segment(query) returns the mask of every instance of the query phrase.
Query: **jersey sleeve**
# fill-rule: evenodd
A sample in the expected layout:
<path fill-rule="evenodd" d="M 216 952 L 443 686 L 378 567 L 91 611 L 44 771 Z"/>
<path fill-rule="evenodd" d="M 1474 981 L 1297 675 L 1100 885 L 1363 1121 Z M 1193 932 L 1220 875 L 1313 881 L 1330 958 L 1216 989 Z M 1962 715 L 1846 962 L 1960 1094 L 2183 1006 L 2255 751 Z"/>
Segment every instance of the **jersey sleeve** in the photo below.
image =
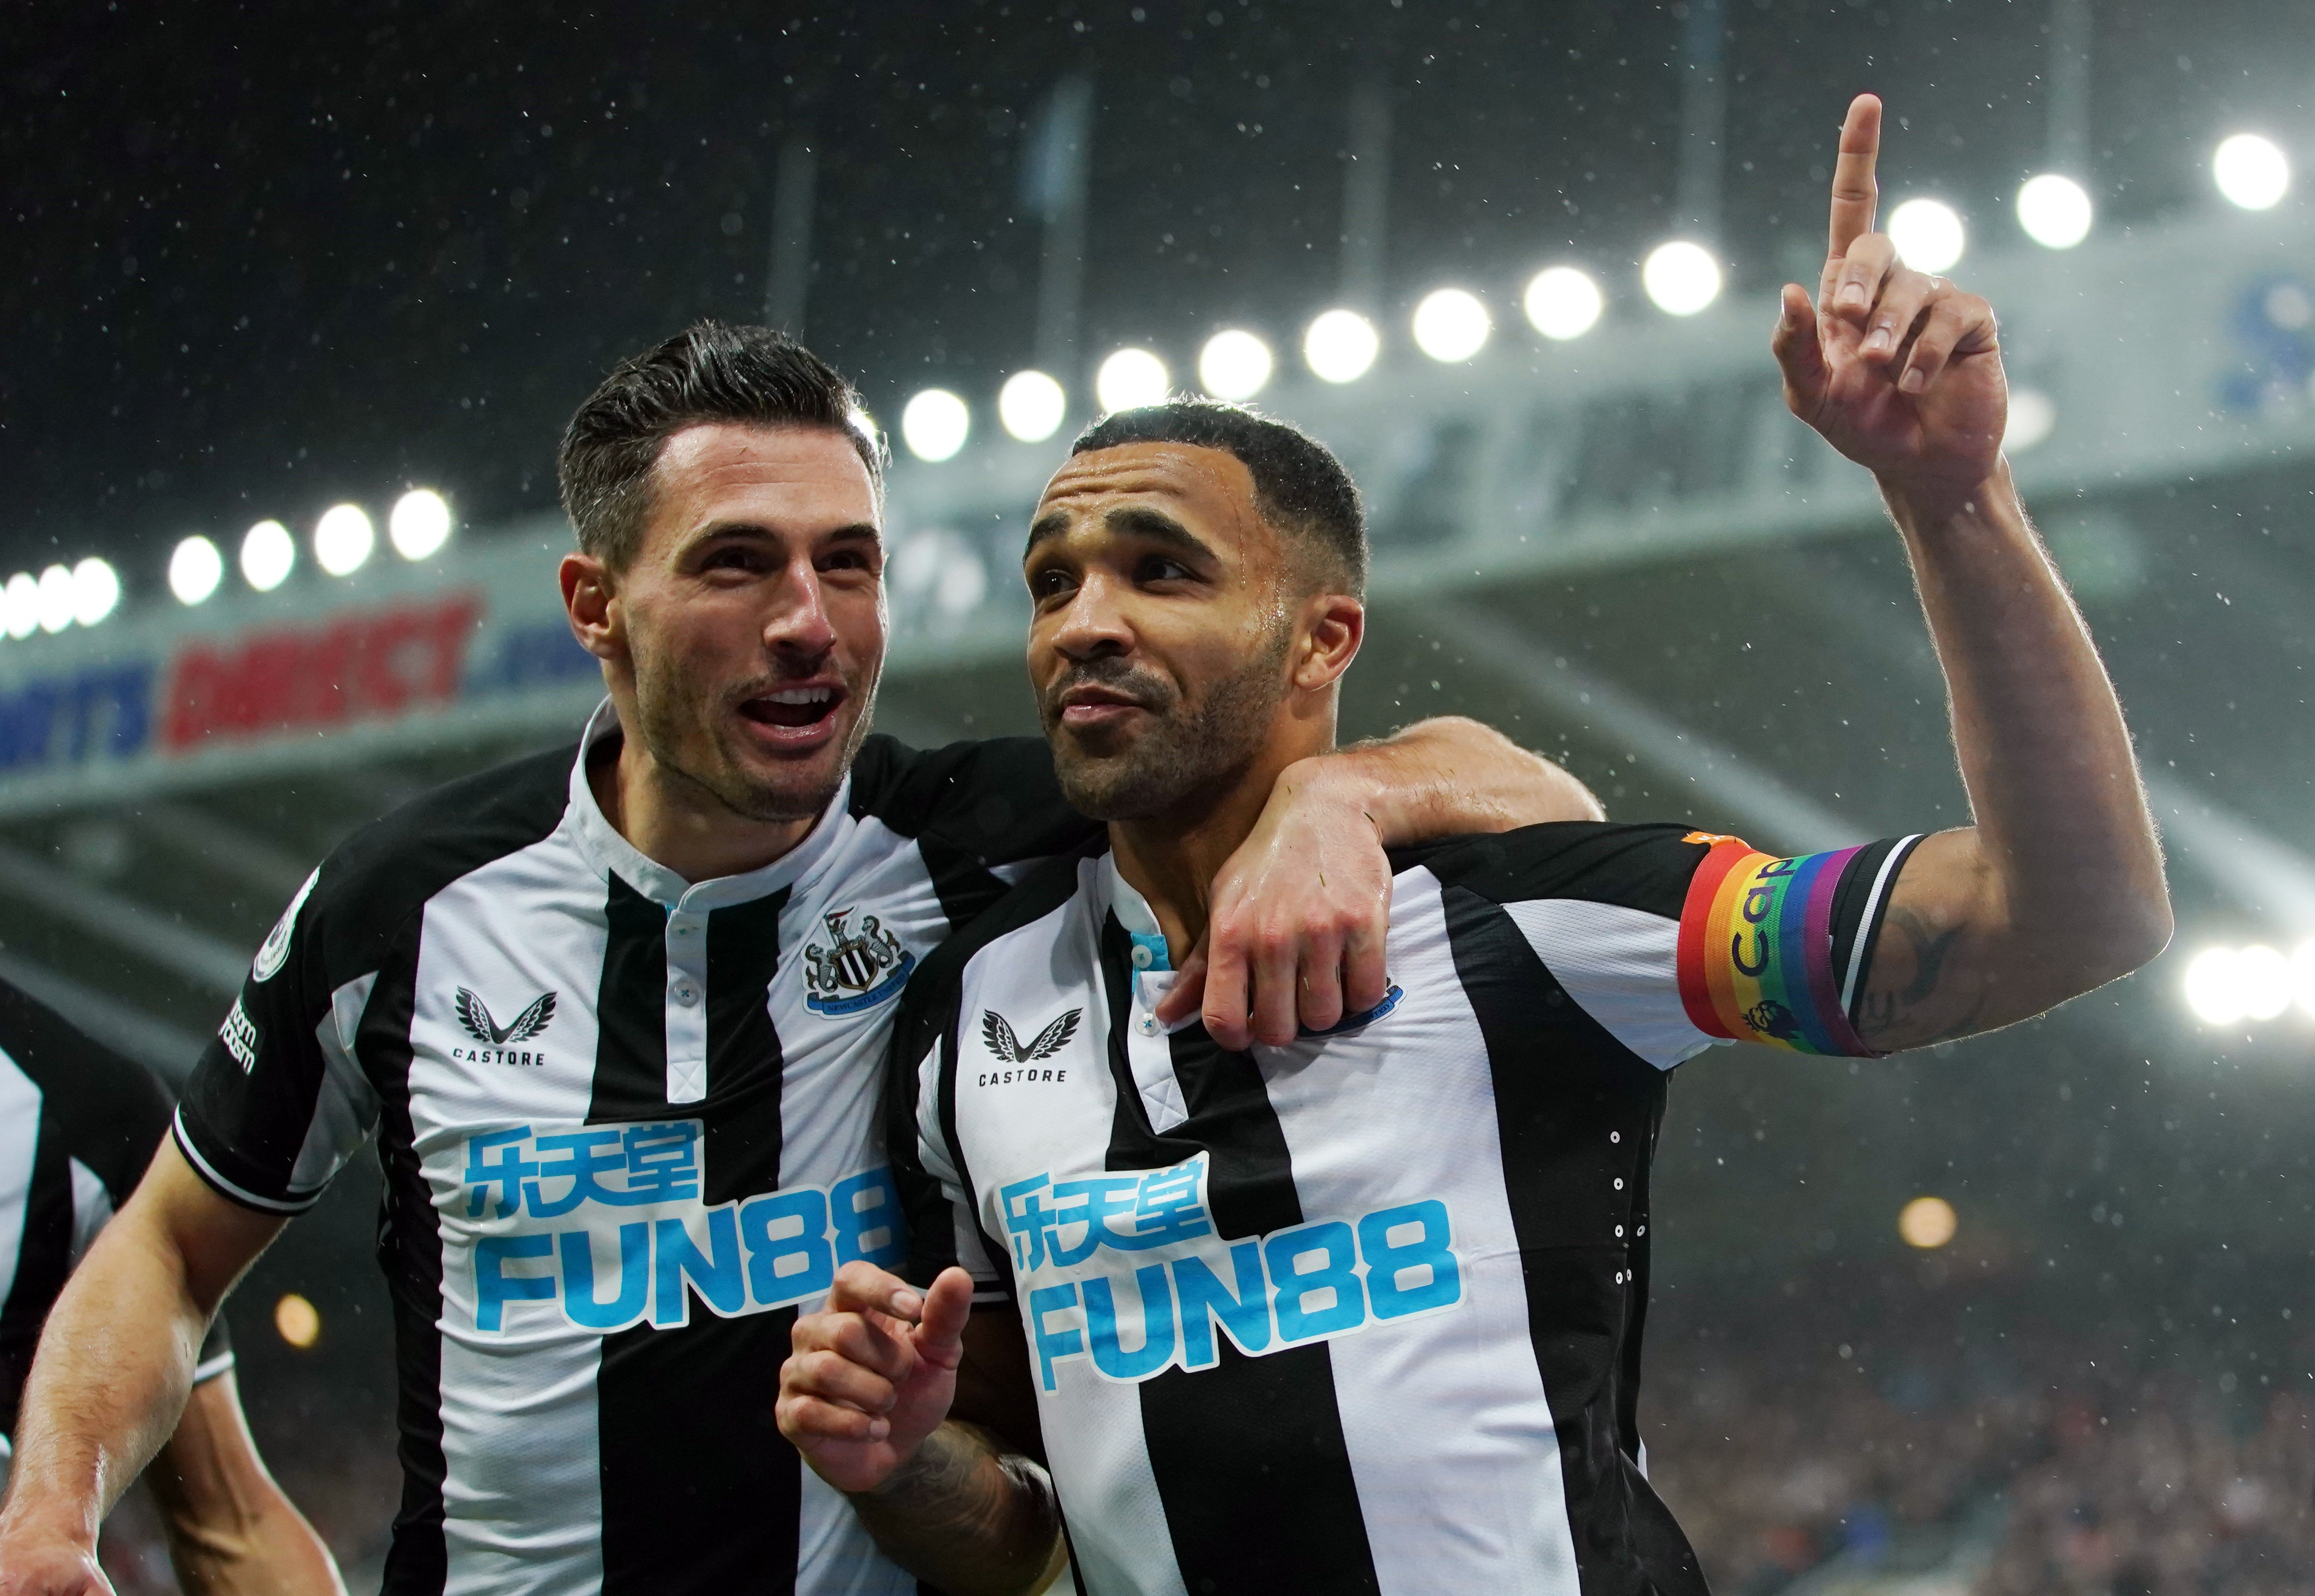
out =
<path fill-rule="evenodd" d="M 1854 1020 L 1861 982 L 1899 870 L 1920 838 L 1905 838 L 1790 858 L 1762 854 L 1736 838 L 1671 827 L 1570 821 L 1462 842 L 1423 860 L 1449 890 L 1464 889 L 1501 908 L 1553 982 L 1626 1048 L 1659 1068 L 1669 1068 L 1718 1042 L 1750 1042 L 1820 1055 L 1878 1056 L 1858 1033 Z M 1457 910 L 1449 904 L 1450 939 Z"/>
<path fill-rule="evenodd" d="M 1821 1056 L 1877 1057 L 1855 1027 L 1862 980 L 1887 909 L 1891 888 L 1920 836 L 1787 858 L 1761 854 L 1734 837 L 1691 833 L 1683 840 L 1707 848 L 1689 886 L 1681 918 L 1677 961 L 1681 1005 L 1699 1031 L 1716 1039 L 1752 1042 Z"/>
<path fill-rule="evenodd" d="M 355 1057 L 355 1033 L 376 973 L 331 969 L 332 918 L 341 912 L 333 860 L 311 874 L 257 953 L 243 989 L 193 1069 L 175 1118 L 175 1138 L 189 1161 L 218 1193 L 246 1207 L 279 1215 L 304 1211 L 377 1126 L 380 1103 Z"/>

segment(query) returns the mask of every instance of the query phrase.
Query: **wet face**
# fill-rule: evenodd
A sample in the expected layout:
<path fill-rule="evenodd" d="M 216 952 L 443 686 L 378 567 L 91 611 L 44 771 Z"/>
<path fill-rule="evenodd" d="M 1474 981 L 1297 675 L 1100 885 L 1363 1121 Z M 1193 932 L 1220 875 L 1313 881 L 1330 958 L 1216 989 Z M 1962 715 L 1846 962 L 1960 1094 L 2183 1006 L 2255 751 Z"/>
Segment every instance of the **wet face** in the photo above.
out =
<path fill-rule="evenodd" d="M 608 662 L 624 717 L 657 765 L 749 820 L 793 821 L 815 818 L 835 794 L 865 732 L 883 654 L 887 624 L 875 488 L 850 441 L 829 429 L 701 424 L 673 435 L 660 456 L 641 548 L 625 570 L 608 575 Z"/>
<path fill-rule="evenodd" d="M 1185 445 L 1144 442 L 1074 456 L 1051 481 L 1038 507 L 1024 563 L 1034 611 L 1027 652 L 1031 678 L 1064 793 L 1081 812 L 1110 821 L 1157 815 L 1229 784 L 1260 755 L 1289 698 L 1299 598 L 1294 572 L 1278 534 L 1260 519 L 1247 467 L 1226 451 Z"/>

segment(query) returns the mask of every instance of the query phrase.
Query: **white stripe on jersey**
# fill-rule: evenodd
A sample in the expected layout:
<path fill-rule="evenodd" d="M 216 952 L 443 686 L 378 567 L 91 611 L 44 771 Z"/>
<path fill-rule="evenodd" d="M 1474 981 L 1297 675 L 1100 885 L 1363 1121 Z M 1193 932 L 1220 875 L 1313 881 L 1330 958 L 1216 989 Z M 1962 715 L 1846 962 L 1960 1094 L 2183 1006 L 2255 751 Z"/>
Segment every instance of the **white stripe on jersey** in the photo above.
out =
<path fill-rule="evenodd" d="M 1721 1041 L 1697 1030 L 1681 1004 L 1665 1002 L 1666 991 L 1677 992 L 1678 922 L 1628 906 L 1572 899 L 1542 899 L 1503 905 L 1536 953 L 1574 1001 L 1632 1051 L 1661 1069 L 1670 1069 Z"/>

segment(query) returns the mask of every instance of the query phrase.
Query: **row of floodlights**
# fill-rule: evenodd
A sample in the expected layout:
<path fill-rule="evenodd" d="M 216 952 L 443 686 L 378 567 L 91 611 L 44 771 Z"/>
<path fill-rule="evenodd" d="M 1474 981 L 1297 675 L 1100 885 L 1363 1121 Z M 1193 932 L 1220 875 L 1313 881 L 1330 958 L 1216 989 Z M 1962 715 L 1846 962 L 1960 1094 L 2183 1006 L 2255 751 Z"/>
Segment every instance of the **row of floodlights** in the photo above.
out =
<path fill-rule="evenodd" d="M 2246 1020 L 2265 1022 L 2275 1019 L 2295 1006 L 2309 1017 L 2315 1017 L 2315 941 L 2310 941 L 2287 956 L 2274 947 L 2257 944 L 2239 948 L 2221 946 L 2203 950 L 2187 964 L 2183 989 L 2189 1009 L 2205 1024 L 2231 1027 Z"/>
<path fill-rule="evenodd" d="M 366 564 L 376 549 L 376 536 L 369 515 L 357 505 L 343 502 L 324 511 L 313 528 L 311 541 L 315 562 L 331 576 L 349 576 Z M 421 488 L 406 492 L 395 502 L 388 517 L 388 538 L 396 552 L 408 561 L 424 561 L 447 543 L 453 525 L 448 505 L 437 492 Z M 253 591 L 269 592 L 280 586 L 295 568 L 298 553 L 295 537 L 280 521 L 268 519 L 254 525 L 243 536 L 237 561 L 244 581 Z M 172 553 L 167 579 L 173 594 L 185 606 L 202 604 L 218 590 L 225 573 L 225 557 L 216 543 L 203 535 L 184 537 Z"/>
<path fill-rule="evenodd" d="M 1676 239 L 1656 246 L 1641 263 L 1641 284 L 1651 303 L 1672 315 L 1693 315 L 1716 302 L 1723 287 L 1723 268 L 1708 250 L 1694 241 Z M 1417 349 L 1437 361 L 1456 364 L 1475 358 L 1493 335 L 1493 317 L 1485 303 L 1467 289 L 1442 287 L 1417 303 L 1409 327 Z M 1521 306 L 1535 331 L 1556 341 L 1580 338 L 1599 322 L 1607 302 L 1600 284 L 1579 267 L 1555 264 L 1530 279 Z M 1372 321 L 1353 310 L 1338 308 L 1321 313 L 1304 331 L 1301 353 L 1311 373 L 1329 384 L 1347 384 L 1365 376 L 1380 354 L 1381 336 Z M 2023 183 L 2015 200 L 2019 225 L 2034 242 L 2053 249 L 2071 248 L 2088 236 L 2095 215 L 2091 197 L 2079 182 L 2060 173 L 2042 173 Z M 2276 145 L 2257 135 L 2240 134 L 2223 140 L 2213 157 L 2213 180 L 2226 200 L 2248 210 L 2272 208 L 2289 189 L 2289 160 Z M 1901 257 L 1913 269 L 1934 273 L 1950 270 L 1965 252 L 1966 232 L 1961 215 L 1941 200 L 1916 197 L 1894 207 L 1885 226 Z M 1265 341 L 1244 329 L 1227 329 L 1207 340 L 1197 362 L 1201 390 L 1230 402 L 1250 399 L 1268 386 L 1276 360 Z M 947 460 L 963 449 L 972 421 L 967 402 L 950 390 L 933 388 L 914 395 L 903 410 L 900 434 L 910 453 L 929 463 Z M 1017 372 L 1004 384 L 998 399 L 998 420 L 1011 438 L 1040 443 L 1055 434 L 1068 415 L 1068 394 L 1053 376 L 1034 369 Z M 1169 393 L 1171 377 L 1162 359 L 1148 350 L 1130 347 L 1109 355 L 1095 374 L 1095 398 L 1104 412 L 1158 403 Z"/>

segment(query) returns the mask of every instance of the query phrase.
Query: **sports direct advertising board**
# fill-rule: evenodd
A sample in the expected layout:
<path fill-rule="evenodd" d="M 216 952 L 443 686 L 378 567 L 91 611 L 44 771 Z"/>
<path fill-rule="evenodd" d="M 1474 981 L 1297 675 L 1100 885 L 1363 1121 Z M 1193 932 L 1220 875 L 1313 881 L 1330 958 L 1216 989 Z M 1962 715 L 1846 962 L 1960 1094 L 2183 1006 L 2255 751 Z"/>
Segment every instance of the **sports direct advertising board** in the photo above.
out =
<path fill-rule="evenodd" d="M 385 556 L 349 579 L 301 572 L 272 594 L 227 594 L 190 609 L 163 601 L 87 628 L 0 643 L 0 814 L 19 815 L 416 749 L 451 734 L 572 728 L 601 691 L 598 665 L 571 637 L 556 592 L 554 569 L 569 536 L 559 519 L 454 546 L 421 566 Z"/>

